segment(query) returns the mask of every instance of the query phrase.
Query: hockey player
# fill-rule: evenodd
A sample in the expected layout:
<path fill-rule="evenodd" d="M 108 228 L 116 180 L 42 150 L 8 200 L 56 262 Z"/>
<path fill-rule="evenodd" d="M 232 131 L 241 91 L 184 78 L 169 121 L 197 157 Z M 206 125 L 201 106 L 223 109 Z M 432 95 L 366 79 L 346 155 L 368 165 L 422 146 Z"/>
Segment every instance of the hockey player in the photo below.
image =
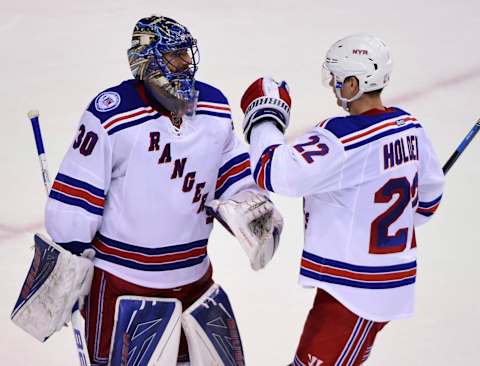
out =
<path fill-rule="evenodd" d="M 97 365 L 173 365 L 190 360 L 192 365 L 244 365 L 243 352 L 235 320 L 226 294 L 212 279 L 212 268 L 206 251 L 213 218 L 206 214 L 206 205 L 237 237 L 249 256 L 253 269 L 262 268 L 274 254 L 282 226 L 281 217 L 252 179 L 247 148 L 234 134 L 229 103 L 220 90 L 194 79 L 198 64 L 197 43 L 185 26 L 167 17 L 151 16 L 136 23 L 128 56 L 134 78 L 102 92 L 95 97 L 81 118 L 77 134 L 61 165 L 52 187 L 46 208 L 46 228 L 53 241 L 76 255 L 93 248 L 95 252 L 93 280 L 85 307 L 86 335 L 91 363 Z"/>
<path fill-rule="evenodd" d="M 353 35 L 338 41 L 328 50 L 323 67 L 326 82 L 333 90 L 339 105 L 349 112 L 349 116 L 326 119 L 291 145 L 287 145 L 283 133 L 288 126 L 291 101 L 286 83 L 277 83 L 270 78 L 261 78 L 252 83 L 242 97 L 241 106 L 245 113 L 244 132 L 250 148 L 254 178 L 259 186 L 272 192 L 289 196 L 304 197 L 305 239 L 300 268 L 300 285 L 317 288 L 315 300 L 306 320 L 293 365 L 351 366 L 363 363 L 368 357 L 377 334 L 390 320 L 410 317 L 414 310 L 414 291 L 416 271 L 416 251 L 415 228 L 429 220 L 440 203 L 444 181 L 441 167 L 425 131 L 416 117 L 396 107 L 384 107 L 380 92 L 389 83 L 392 66 L 389 50 L 383 41 L 371 35 Z"/>

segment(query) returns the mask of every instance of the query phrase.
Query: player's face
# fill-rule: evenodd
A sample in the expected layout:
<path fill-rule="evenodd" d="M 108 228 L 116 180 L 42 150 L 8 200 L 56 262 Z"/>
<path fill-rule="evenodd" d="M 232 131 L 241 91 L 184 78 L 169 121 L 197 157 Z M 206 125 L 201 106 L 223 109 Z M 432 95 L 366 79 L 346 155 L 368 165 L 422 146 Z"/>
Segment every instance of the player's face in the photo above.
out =
<path fill-rule="evenodd" d="M 165 61 L 170 71 L 176 73 L 184 71 L 188 69 L 192 65 L 193 61 L 191 54 L 188 49 L 182 49 L 174 51 L 168 52 L 163 55 Z"/>

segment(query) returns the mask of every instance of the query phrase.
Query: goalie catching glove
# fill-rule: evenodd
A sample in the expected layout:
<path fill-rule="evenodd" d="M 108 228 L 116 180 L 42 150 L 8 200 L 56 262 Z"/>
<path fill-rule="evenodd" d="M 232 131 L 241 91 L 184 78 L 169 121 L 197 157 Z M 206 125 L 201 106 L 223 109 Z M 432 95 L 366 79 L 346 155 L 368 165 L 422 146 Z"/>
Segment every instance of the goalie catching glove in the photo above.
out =
<path fill-rule="evenodd" d="M 278 246 L 280 236 L 283 226 L 283 218 L 270 200 L 265 195 L 251 191 L 243 191 L 236 194 L 226 201 L 214 200 L 207 204 L 208 212 L 214 216 L 219 222 L 239 240 L 240 244 L 245 251 L 250 261 L 252 269 L 258 270 L 264 267 L 272 258 Z"/>
<path fill-rule="evenodd" d="M 241 101 L 241 108 L 245 115 L 243 125 L 243 132 L 248 143 L 250 140 L 250 136 L 253 126 L 266 120 L 273 122 L 283 134 L 288 126 L 291 104 L 291 100 L 287 83 L 284 81 L 278 83 L 270 77 L 264 77 L 256 80 L 249 86 L 243 95 Z"/>

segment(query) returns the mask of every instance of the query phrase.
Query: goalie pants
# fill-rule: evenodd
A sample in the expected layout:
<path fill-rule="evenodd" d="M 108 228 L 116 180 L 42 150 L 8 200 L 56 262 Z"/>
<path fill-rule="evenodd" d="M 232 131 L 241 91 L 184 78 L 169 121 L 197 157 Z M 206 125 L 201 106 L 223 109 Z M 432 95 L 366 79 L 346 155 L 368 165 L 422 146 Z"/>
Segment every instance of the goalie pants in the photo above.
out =
<path fill-rule="evenodd" d="M 368 357 L 377 334 L 387 323 L 371 321 L 360 317 L 353 313 L 323 289 L 318 289 L 312 308 L 308 314 L 294 360 L 293 365 L 298 366 L 357 366 L 362 364 Z"/>
<path fill-rule="evenodd" d="M 126 295 L 130 295 L 150 297 L 175 298 L 181 301 L 183 309 L 187 308 L 195 302 L 204 292 L 208 290 L 213 283 L 212 276 L 212 267 L 210 266 L 207 272 L 202 278 L 195 282 L 179 288 L 171 289 L 156 289 L 144 287 L 131 283 L 102 270 L 97 268 L 94 269 L 94 275 L 91 288 L 90 293 L 87 299 L 85 311 L 86 327 L 86 334 L 88 349 L 92 364 L 97 365 L 105 365 L 108 363 L 115 312 L 116 301 L 119 296 Z M 188 361 L 188 349 L 185 335 L 182 329 L 178 360 L 179 362 Z"/>

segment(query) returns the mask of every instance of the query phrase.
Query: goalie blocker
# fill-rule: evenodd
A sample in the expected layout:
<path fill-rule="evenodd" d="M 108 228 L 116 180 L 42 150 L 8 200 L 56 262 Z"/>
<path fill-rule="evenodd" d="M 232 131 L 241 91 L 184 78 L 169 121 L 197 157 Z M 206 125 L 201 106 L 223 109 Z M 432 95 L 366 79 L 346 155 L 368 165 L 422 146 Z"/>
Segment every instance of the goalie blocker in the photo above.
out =
<path fill-rule="evenodd" d="M 12 322 L 40 341 L 43 342 L 71 319 L 72 309 L 79 299 L 88 294 L 93 276 L 93 264 L 90 259 L 72 254 L 40 234 L 36 234 L 34 238 L 35 246 L 35 252 L 33 260 L 11 315 Z"/>

